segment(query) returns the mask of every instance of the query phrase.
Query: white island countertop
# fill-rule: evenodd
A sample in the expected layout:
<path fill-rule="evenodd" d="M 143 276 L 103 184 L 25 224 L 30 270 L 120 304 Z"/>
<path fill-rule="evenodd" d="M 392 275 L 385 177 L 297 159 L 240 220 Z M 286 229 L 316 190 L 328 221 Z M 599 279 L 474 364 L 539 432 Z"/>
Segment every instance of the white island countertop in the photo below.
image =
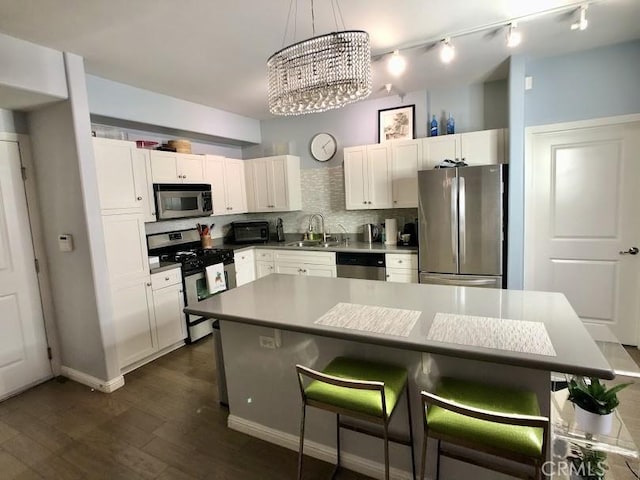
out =
<path fill-rule="evenodd" d="M 340 278 L 325 278 L 272 274 L 256 281 L 209 298 L 185 309 L 186 313 L 243 323 L 442 355 L 564 373 L 612 379 L 615 374 L 564 295 L 556 293 L 397 283 Z M 413 322 L 400 334 L 384 333 L 384 322 L 375 322 L 378 326 L 372 330 L 354 314 L 350 305 L 385 307 L 379 310 L 393 319 L 394 312 L 387 309 L 400 309 L 413 312 Z M 348 304 L 352 318 L 345 322 L 340 319 L 340 307 L 319 322 L 322 317 L 339 303 Z M 522 339 L 528 335 L 539 336 L 540 350 L 523 348 L 531 341 Z M 442 321 L 443 317 L 453 322 L 450 335 Z M 437 313 L 440 320 L 430 333 Z M 450 338 L 456 341 L 435 340 L 430 338 Z"/>

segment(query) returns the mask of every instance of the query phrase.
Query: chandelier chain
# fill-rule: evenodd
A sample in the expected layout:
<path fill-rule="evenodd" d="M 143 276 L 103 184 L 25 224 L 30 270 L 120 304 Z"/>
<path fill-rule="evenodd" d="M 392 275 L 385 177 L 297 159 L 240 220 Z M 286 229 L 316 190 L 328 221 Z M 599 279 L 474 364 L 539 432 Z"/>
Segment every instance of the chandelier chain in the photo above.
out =
<path fill-rule="evenodd" d="M 312 27 L 312 36 L 314 37 L 316 36 L 315 29 L 315 19 L 314 4 L 314 0 L 311 0 L 311 9 Z"/>
<path fill-rule="evenodd" d="M 293 4 L 295 0 L 291 0 L 289 6 L 287 18 L 285 26 L 284 35 L 283 33 L 282 47 L 280 48 L 284 48 L 286 40 L 289 25 L 291 14 L 291 12 L 293 8 Z M 295 37 L 295 32 L 294 34 L 294 39 Z"/>
<path fill-rule="evenodd" d="M 334 21 L 336 29 L 337 32 L 339 29 L 338 23 L 336 15 L 336 11 L 334 3 L 334 0 L 331 0 L 332 14 L 333 12 Z"/>
<path fill-rule="evenodd" d="M 346 26 L 338 0 L 336 0 L 336 5 L 338 10 L 339 16 L 342 22 L 343 30 L 346 30 Z"/>

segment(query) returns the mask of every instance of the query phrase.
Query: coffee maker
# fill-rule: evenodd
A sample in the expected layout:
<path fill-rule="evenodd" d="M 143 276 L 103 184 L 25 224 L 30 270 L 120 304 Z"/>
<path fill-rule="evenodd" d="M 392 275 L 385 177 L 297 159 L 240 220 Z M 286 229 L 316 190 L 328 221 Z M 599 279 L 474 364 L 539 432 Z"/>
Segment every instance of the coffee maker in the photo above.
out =
<path fill-rule="evenodd" d="M 405 223 L 401 233 L 400 238 L 399 244 L 405 246 L 418 246 L 417 223 L 417 218 L 415 223 Z"/>

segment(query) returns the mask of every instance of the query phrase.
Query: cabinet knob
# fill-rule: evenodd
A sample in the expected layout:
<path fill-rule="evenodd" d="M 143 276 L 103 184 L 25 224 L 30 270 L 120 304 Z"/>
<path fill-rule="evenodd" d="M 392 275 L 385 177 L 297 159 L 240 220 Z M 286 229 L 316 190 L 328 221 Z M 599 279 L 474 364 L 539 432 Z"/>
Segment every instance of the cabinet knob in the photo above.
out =
<path fill-rule="evenodd" d="M 388 274 L 386 274 L 386 278 L 390 278 L 390 275 Z"/>
<path fill-rule="evenodd" d="M 373 202 L 369 201 L 368 200 L 368 204 L 371 204 Z"/>
<path fill-rule="evenodd" d="M 403 263 L 403 261 L 402 260 L 398 260 L 398 263 Z"/>
<path fill-rule="evenodd" d="M 367 204 L 367 202 L 365 201 L 363 201 L 363 204 Z"/>
<path fill-rule="evenodd" d="M 394 200 L 393 203 L 396 204 L 397 204 L 397 200 Z"/>
<path fill-rule="evenodd" d="M 170 277 L 165 277 L 165 281 L 169 281 L 170 279 Z"/>
<path fill-rule="evenodd" d="M 137 198 L 138 201 L 141 201 L 142 199 L 141 195 L 140 197 L 139 195 Z"/>
<path fill-rule="evenodd" d="M 149 281 L 148 283 L 147 281 L 146 286 L 150 286 L 149 287 L 152 285 Z"/>

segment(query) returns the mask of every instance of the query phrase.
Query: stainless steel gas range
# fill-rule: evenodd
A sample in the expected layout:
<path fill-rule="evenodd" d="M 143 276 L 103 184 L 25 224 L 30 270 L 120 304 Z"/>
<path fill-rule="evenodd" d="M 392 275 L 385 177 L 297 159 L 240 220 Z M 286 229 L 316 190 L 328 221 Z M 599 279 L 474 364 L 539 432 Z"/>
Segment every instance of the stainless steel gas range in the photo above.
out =
<path fill-rule="evenodd" d="M 236 288 L 236 278 L 233 254 L 233 250 L 216 248 L 208 249 L 201 248 L 200 237 L 196 229 L 178 231 L 148 235 L 147 240 L 149 255 L 159 256 L 162 262 L 175 262 L 181 264 L 185 305 L 192 305 L 219 292 L 211 294 L 206 277 L 206 268 L 212 265 L 223 264 L 226 289 Z M 187 333 L 186 343 L 190 343 L 212 333 L 212 320 L 186 314 Z"/>

